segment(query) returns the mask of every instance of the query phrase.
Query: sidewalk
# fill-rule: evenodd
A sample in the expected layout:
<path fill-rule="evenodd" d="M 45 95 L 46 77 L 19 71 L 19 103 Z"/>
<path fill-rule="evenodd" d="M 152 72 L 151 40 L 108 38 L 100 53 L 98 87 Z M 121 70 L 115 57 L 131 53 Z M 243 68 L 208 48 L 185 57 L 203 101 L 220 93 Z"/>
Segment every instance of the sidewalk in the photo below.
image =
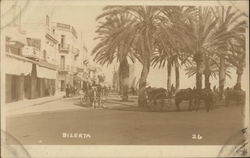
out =
<path fill-rule="evenodd" d="M 58 100 L 63 99 L 63 97 L 65 94 L 65 92 L 60 92 L 54 96 L 42 97 L 43 98 L 32 99 L 28 99 L 22 100 L 15 102 L 5 104 L 4 107 L 6 111 L 6 113 L 8 113 L 19 110 L 25 108 L 29 107 L 43 104 L 54 101 Z"/>
<path fill-rule="evenodd" d="M 87 109 L 91 109 L 91 108 L 80 105 L 80 103 L 79 96 L 67 98 L 63 98 L 63 97 L 65 93 L 61 93 L 54 96 L 46 97 L 29 100 L 25 100 L 11 103 L 7 104 L 4 106 L 5 114 L 8 116 L 15 116 L 25 114 L 29 114 L 47 112 L 51 112 L 68 110 Z M 103 98 L 104 103 L 104 107 L 107 109 L 113 109 L 128 108 L 134 110 L 134 108 L 138 109 L 137 104 L 137 96 L 129 96 L 129 100 L 125 102 L 123 102 L 118 94 L 110 94 L 110 95 Z M 51 102 L 55 101 L 56 103 L 54 104 Z"/>

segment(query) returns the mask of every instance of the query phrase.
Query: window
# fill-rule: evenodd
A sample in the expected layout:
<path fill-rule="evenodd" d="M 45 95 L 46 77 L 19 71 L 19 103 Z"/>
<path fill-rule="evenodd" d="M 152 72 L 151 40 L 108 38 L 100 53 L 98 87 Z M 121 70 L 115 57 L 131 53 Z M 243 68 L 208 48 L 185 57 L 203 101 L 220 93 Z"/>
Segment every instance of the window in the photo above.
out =
<path fill-rule="evenodd" d="M 63 47 L 65 40 L 65 35 L 61 35 L 61 47 Z"/>
<path fill-rule="evenodd" d="M 61 56 L 60 63 L 62 69 L 66 68 L 65 67 L 65 56 Z"/>

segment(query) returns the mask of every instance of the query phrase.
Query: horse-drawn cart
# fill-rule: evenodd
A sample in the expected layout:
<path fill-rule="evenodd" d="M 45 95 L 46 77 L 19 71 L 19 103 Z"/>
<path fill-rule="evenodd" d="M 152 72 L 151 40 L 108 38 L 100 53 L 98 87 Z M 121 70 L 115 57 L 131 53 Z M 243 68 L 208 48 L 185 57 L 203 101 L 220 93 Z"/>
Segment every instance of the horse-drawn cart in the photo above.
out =
<path fill-rule="evenodd" d="M 147 101 L 147 107 L 148 107 L 150 111 L 160 111 L 169 110 L 171 105 L 173 104 L 173 95 L 163 88 L 154 88 L 148 87 L 147 89 L 146 87 Z"/>
<path fill-rule="evenodd" d="M 92 86 L 91 88 L 85 91 L 82 91 L 80 97 L 80 101 L 82 105 L 84 104 L 90 107 L 96 108 L 99 107 L 103 107 L 103 96 L 104 98 L 102 91 L 102 89 L 100 87 L 96 86 Z"/>

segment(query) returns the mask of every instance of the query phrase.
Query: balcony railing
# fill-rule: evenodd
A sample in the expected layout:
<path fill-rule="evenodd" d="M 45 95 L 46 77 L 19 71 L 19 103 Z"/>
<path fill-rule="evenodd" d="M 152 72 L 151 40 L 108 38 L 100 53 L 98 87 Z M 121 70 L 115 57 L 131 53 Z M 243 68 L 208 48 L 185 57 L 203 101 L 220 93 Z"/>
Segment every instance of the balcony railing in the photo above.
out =
<path fill-rule="evenodd" d="M 65 44 L 61 45 L 60 43 L 59 50 L 59 51 L 68 52 L 70 49 L 70 45 L 69 44 Z"/>
<path fill-rule="evenodd" d="M 60 71 L 64 71 L 68 72 L 71 71 L 71 67 L 68 65 L 59 65 L 58 71 L 59 70 Z"/>

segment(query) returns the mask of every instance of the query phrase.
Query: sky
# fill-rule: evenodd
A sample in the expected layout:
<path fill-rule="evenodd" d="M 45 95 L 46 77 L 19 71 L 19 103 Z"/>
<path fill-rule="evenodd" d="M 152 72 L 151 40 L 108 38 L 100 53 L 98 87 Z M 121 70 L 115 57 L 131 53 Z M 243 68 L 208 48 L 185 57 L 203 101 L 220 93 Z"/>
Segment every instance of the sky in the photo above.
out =
<path fill-rule="evenodd" d="M 98 4 L 94 5 L 89 3 L 91 5 L 76 5 L 76 3 L 59 3 L 56 1 L 42 1 L 36 0 L 30 2 L 28 6 L 22 11 L 22 21 L 25 23 L 30 23 L 41 20 L 45 19 L 45 15 L 48 14 L 52 16 L 53 21 L 65 23 L 74 26 L 78 33 L 78 34 L 82 34 L 83 40 L 85 44 L 89 54 L 98 42 L 93 39 L 96 37 L 95 31 L 98 24 L 95 19 L 99 15 L 102 13 L 102 10 L 105 5 Z M 166 87 L 167 77 L 166 68 L 161 69 L 151 69 L 148 79 L 149 83 L 153 86 L 158 87 Z M 195 84 L 195 77 L 188 78 L 183 70 L 181 70 L 180 73 L 181 78 L 181 82 L 180 87 L 183 88 L 193 87 Z M 106 76 L 107 81 L 110 82 L 112 81 L 112 76 L 114 69 L 114 67 L 118 68 L 118 64 L 113 64 L 108 67 L 102 65 L 102 69 Z M 231 86 L 235 85 L 236 77 L 234 70 L 232 73 L 233 80 L 227 79 L 226 86 Z M 136 64 L 138 68 L 136 72 L 138 79 L 141 71 L 141 66 L 138 62 L 137 64 Z M 218 85 L 218 80 L 212 81 L 212 85 Z M 174 73 L 174 68 L 173 70 L 172 81 L 175 82 Z M 65 2 L 64 0 L 59 2 Z M 5 9 L 9 7 L 5 7 Z M 246 78 L 246 72 L 245 74 Z"/>

